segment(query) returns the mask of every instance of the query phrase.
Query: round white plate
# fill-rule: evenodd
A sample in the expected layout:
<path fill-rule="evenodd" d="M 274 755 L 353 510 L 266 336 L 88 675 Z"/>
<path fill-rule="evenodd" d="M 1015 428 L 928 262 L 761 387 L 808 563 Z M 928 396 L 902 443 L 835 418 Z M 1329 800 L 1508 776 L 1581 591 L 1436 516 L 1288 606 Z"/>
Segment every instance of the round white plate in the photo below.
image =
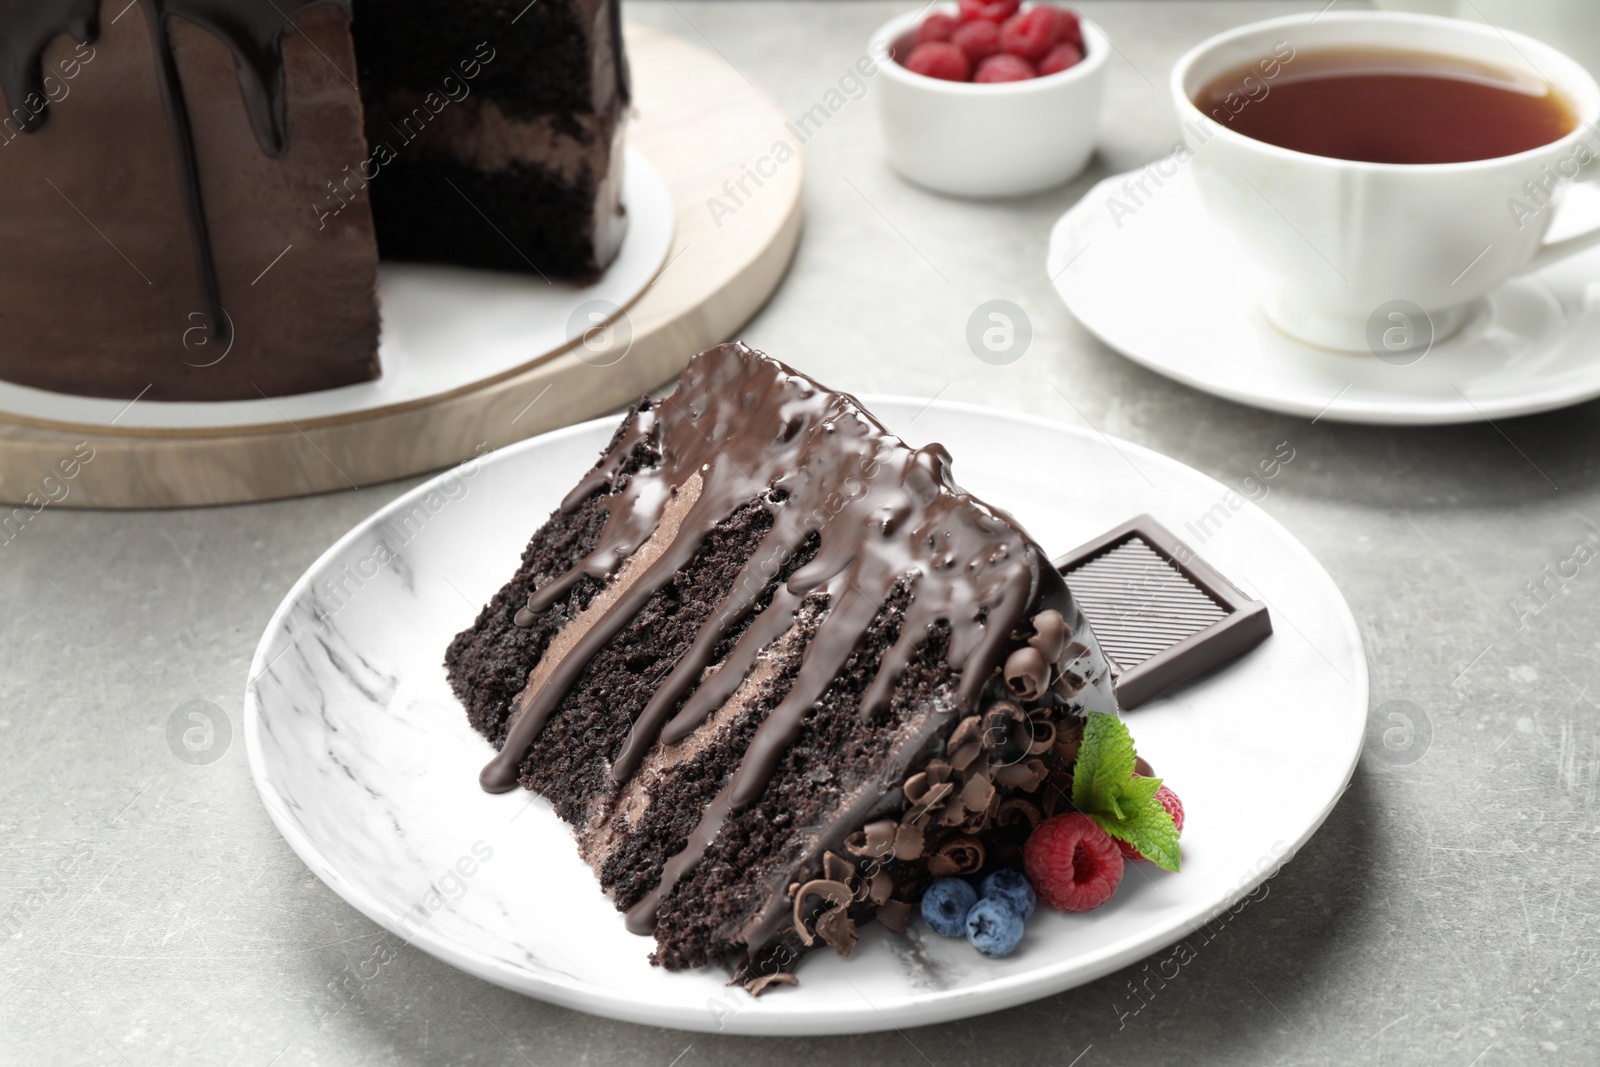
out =
<path fill-rule="evenodd" d="M 1187 466 L 1140 447 L 1013 412 L 887 397 L 868 405 L 909 441 L 947 443 L 963 486 L 1009 509 L 1050 551 L 1064 551 L 1140 512 L 1151 512 L 1248 592 L 1269 604 L 1276 633 L 1240 662 L 1128 714 L 1140 750 L 1181 794 L 1187 811 L 1182 872 L 1173 876 L 1139 863 L 1104 907 L 1082 915 L 1041 912 L 1014 956 L 995 962 L 916 923 L 903 937 L 871 924 L 850 960 L 818 952 L 799 966 L 800 985 L 751 999 L 719 968 L 672 974 L 647 964 L 654 940 L 629 934 L 547 803 L 526 793 L 485 794 L 476 778 L 493 749 L 469 727 L 440 666 L 445 646 L 514 570 L 526 541 L 606 444 L 616 420 L 597 420 L 514 445 L 422 485 L 376 513 L 332 546 L 293 587 L 265 631 L 251 668 L 243 726 L 252 772 L 270 816 L 302 860 L 340 896 L 378 923 L 457 968 L 544 1000 L 637 1023 L 722 1032 L 811 1035 L 916 1026 L 1000 1009 L 1076 986 L 1141 958 L 1191 932 L 1266 878 L 1314 832 L 1344 790 L 1362 743 L 1368 695 L 1366 664 L 1355 622 L 1334 583 L 1303 546 L 1266 514 Z M 1054 482 L 1018 456 L 1049 457 Z"/>
<path fill-rule="evenodd" d="M 0 411 L 35 421 L 139 430 L 194 430 L 310 422 L 415 403 L 470 388 L 510 374 L 569 346 L 598 321 L 572 321 L 576 308 L 593 301 L 595 308 L 626 309 L 656 278 L 672 245 L 675 212 L 671 192 L 662 176 L 643 154 L 629 147 L 625 159 L 623 202 L 628 212 L 628 228 L 617 257 L 598 281 L 583 287 L 532 275 L 384 261 L 380 264 L 381 376 L 373 381 L 295 396 L 215 402 L 177 402 L 73 396 L 0 381 Z"/>
<path fill-rule="evenodd" d="M 1047 266 L 1052 281 L 1073 314 L 1106 344 L 1150 369 L 1205 392 L 1268 410 L 1356 423 L 1437 424 L 1490 420 L 1560 408 L 1600 396 L 1600 248 L 1506 283 L 1488 295 L 1459 334 L 1439 342 L 1415 362 L 1390 362 L 1369 353 L 1336 353 L 1291 338 L 1271 324 L 1260 309 L 1267 278 L 1233 238 L 1203 208 L 1187 167 L 1172 157 L 1096 184 L 1052 229 Z M 1600 223 L 1600 188 L 1578 184 L 1568 190 L 1552 226 L 1552 239 Z"/>

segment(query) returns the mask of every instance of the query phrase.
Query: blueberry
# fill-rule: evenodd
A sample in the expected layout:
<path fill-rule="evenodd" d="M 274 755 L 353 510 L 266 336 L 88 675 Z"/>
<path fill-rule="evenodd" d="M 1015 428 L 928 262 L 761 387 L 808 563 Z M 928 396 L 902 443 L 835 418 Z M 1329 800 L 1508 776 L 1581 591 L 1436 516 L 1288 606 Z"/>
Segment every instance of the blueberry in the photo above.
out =
<path fill-rule="evenodd" d="M 921 910 L 924 921 L 937 933 L 950 937 L 960 937 L 966 935 L 968 913 L 977 900 L 977 892 L 964 878 L 947 877 L 933 880 L 922 897 Z"/>
<path fill-rule="evenodd" d="M 980 896 L 986 898 L 997 898 L 1011 905 L 1023 921 L 1030 919 L 1036 908 L 1036 893 L 1022 871 L 1014 869 L 999 869 L 984 878 L 980 886 Z"/>
<path fill-rule="evenodd" d="M 968 939 L 979 952 L 990 957 L 1005 957 L 1015 951 L 1023 936 L 1025 923 L 1011 904 L 998 897 L 986 897 L 973 905 L 967 915 L 965 925 Z"/>

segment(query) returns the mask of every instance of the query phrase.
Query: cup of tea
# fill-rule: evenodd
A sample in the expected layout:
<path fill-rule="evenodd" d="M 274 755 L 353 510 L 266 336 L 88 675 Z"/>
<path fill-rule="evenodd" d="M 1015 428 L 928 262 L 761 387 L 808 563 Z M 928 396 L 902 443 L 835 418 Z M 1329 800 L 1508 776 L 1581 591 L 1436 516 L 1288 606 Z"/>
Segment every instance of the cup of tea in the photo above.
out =
<path fill-rule="evenodd" d="M 1170 83 L 1201 200 L 1274 280 L 1263 310 L 1285 333 L 1328 349 L 1376 352 L 1396 327 L 1424 334 L 1431 345 L 1465 325 L 1480 298 L 1508 278 L 1600 244 L 1600 229 L 1553 242 L 1544 239 L 1564 187 L 1600 175 L 1600 86 L 1575 60 L 1527 36 L 1453 19 L 1389 12 L 1323 13 L 1256 22 L 1212 37 L 1181 57 Z"/>

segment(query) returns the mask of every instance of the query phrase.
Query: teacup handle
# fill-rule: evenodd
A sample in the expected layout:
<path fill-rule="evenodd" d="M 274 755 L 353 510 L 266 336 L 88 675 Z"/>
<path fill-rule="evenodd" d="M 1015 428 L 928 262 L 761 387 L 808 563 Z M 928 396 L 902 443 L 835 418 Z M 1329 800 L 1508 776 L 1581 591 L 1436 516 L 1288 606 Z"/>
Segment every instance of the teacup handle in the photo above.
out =
<path fill-rule="evenodd" d="M 1594 247 L 1600 244 L 1600 223 L 1585 232 L 1555 241 L 1546 241 L 1529 261 L 1515 273 L 1523 274 L 1538 270 Z"/>

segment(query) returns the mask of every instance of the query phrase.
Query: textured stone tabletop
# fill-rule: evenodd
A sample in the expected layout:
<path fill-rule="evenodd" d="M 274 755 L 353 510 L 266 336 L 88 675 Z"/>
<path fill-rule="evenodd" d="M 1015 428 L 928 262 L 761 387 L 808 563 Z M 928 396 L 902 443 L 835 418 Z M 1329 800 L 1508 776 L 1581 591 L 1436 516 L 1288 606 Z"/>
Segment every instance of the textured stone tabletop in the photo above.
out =
<path fill-rule="evenodd" d="M 1251 496 L 1306 543 L 1339 582 L 1359 621 L 1371 663 L 1374 719 L 1405 711 L 1412 732 L 1370 739 L 1350 788 L 1315 838 L 1239 914 L 1196 935 L 1192 960 L 1162 981 L 1138 966 L 1027 1007 L 938 1027 L 837 1039 L 753 1039 L 640 1028 L 551 1007 L 479 982 L 397 942 L 313 878 L 269 823 L 249 776 L 238 729 L 248 662 L 263 627 L 289 585 L 332 541 L 412 482 L 267 505 L 176 512 L 86 513 L 50 507 L 0 548 L 0 597 L 7 606 L 0 669 L 0 1064 L 622 1064 L 655 1067 L 756 1063 L 993 1065 L 1431 1063 L 1465 1065 L 1600 1062 L 1600 816 L 1600 567 L 1572 563 L 1576 546 L 1600 544 L 1600 403 L 1534 418 L 1436 429 L 1363 428 L 1275 416 L 1210 398 L 1139 369 L 1087 336 L 1057 301 L 1042 270 L 1048 226 L 1096 179 L 1167 153 L 1177 136 L 1163 85 L 1172 59 L 1198 39 L 1232 24 L 1317 5 L 1107 2 L 1082 5 L 1116 42 L 1101 156 L 1072 186 L 1004 205 L 948 201 L 904 185 L 884 165 L 870 95 L 845 101 L 807 145 L 806 233 L 786 284 L 740 336 L 838 387 L 1004 406 L 1091 427 L 1155 448 L 1247 493 L 1246 478 L 1285 441 L 1295 458 Z M 630 3 L 629 15 L 717 49 L 796 116 L 824 98 L 900 3 L 665 2 Z M 1017 302 L 1031 318 L 1035 340 L 1023 359 L 1001 368 L 974 359 L 963 338 L 971 310 L 995 297 Z M 208 763 L 180 761 L 168 729 L 192 700 L 222 708 Z"/>

